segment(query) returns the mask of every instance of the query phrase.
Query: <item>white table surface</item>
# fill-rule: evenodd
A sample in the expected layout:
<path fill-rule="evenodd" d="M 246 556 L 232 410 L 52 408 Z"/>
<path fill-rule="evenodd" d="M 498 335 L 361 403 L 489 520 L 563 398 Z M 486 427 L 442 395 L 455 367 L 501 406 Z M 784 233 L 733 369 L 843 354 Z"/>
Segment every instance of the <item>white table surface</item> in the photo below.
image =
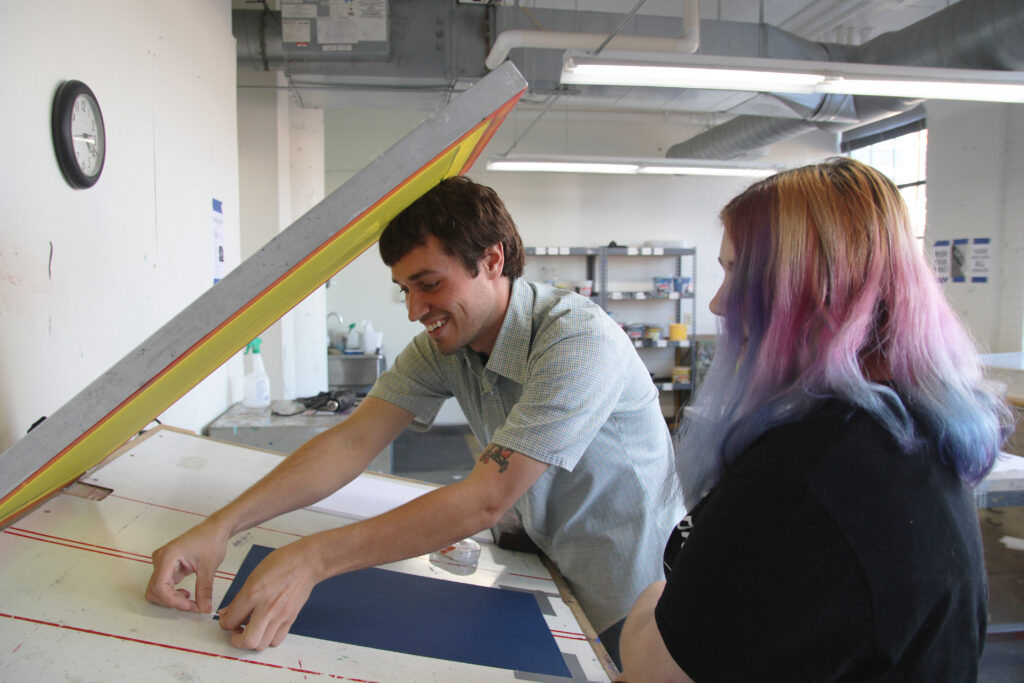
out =
<path fill-rule="evenodd" d="M 0 681 L 98 680 L 109 681 L 171 680 L 222 681 L 344 680 L 349 681 L 493 681 L 538 680 L 517 672 L 291 635 L 279 646 L 259 653 L 235 649 L 211 616 L 180 612 L 150 604 L 142 597 L 152 569 L 150 552 L 218 508 L 280 462 L 278 455 L 159 427 L 127 446 L 116 458 L 81 481 L 114 490 L 100 501 L 62 493 L 0 532 L 0 644 Z M 388 569 L 441 579 L 536 592 L 549 601 L 554 613 L 544 616 L 577 681 L 609 681 L 608 676 L 569 606 L 562 600 L 552 576 L 536 555 L 508 551 L 484 542 L 477 572 L 462 577 L 451 573 L 422 556 L 384 566 Z M 301 510 L 277 518 L 233 538 L 214 583 L 214 605 L 219 603 L 251 544 L 279 547 L 301 536 L 351 522 L 324 512 Z"/>

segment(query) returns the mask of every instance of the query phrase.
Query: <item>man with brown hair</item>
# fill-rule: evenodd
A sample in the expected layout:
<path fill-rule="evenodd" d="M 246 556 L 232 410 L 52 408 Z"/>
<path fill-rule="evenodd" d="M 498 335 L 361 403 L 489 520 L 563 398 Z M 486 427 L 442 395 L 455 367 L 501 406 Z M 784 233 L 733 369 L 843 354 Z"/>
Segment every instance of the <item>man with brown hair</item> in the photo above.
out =
<path fill-rule="evenodd" d="M 682 509 L 678 501 L 665 498 L 661 488 L 673 461 L 670 435 L 660 411 L 657 391 L 629 339 L 602 309 L 580 295 L 523 281 L 524 253 L 516 227 L 495 191 L 459 176 L 444 181 L 395 217 L 380 239 L 380 253 L 406 297 L 409 318 L 426 328 L 403 350 L 348 420 L 307 442 L 232 503 L 154 553 L 154 571 L 145 596 L 154 603 L 192 611 L 211 610 L 212 578 L 230 537 L 277 515 L 315 503 L 353 480 L 405 427 L 427 430 L 445 400 L 455 397 L 480 443 L 487 443 L 471 473 L 463 480 L 438 489 L 377 517 L 308 536 L 271 553 L 254 571 L 219 621 L 237 647 L 257 649 L 280 644 L 315 584 L 333 575 L 425 554 L 495 525 L 514 506 L 529 536 L 557 565 L 616 661 L 618 632 L 628 609 L 644 587 L 660 577 L 660 544 Z M 175 585 L 192 572 L 196 574 L 196 599 Z"/>

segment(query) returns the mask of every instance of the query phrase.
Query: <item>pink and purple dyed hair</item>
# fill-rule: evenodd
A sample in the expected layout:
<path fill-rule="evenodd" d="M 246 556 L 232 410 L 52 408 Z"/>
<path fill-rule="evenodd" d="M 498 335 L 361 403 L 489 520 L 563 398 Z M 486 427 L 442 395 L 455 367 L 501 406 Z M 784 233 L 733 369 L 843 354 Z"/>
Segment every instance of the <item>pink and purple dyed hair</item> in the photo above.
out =
<path fill-rule="evenodd" d="M 803 417 L 828 398 L 837 397 L 870 411 L 908 450 L 923 439 L 933 442 L 939 455 L 968 484 L 976 484 L 989 472 L 1006 433 L 1010 415 L 997 390 L 983 379 L 976 346 L 948 303 L 910 227 L 907 210 L 896 187 L 878 171 L 850 158 L 835 158 L 819 164 L 782 172 L 753 185 L 725 206 L 720 216 L 735 249 L 732 284 L 724 294 L 724 324 L 713 363 L 695 401 L 695 411 L 705 419 L 687 420 L 679 435 L 680 476 L 688 504 L 699 498 L 742 451 L 768 428 Z"/>

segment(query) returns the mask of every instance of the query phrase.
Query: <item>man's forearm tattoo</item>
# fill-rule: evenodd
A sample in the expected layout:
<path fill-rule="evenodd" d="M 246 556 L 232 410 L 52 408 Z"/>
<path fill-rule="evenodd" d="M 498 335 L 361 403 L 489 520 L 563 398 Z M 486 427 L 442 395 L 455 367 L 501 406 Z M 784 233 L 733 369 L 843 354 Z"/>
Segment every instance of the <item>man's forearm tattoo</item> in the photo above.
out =
<path fill-rule="evenodd" d="M 509 458 L 514 451 L 500 447 L 494 444 L 489 444 L 481 454 L 479 460 L 482 464 L 488 460 L 492 460 L 499 464 L 499 473 L 503 473 L 507 470 L 510 461 Z"/>

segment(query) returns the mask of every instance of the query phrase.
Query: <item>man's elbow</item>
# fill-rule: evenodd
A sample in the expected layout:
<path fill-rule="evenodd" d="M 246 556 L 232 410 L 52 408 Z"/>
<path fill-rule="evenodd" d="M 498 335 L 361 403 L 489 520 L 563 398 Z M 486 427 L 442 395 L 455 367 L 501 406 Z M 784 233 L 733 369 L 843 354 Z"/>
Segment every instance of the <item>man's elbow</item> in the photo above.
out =
<path fill-rule="evenodd" d="M 481 529 L 487 529 L 495 527 L 501 520 L 512 506 L 504 501 L 492 500 L 487 500 L 479 507 L 479 522 Z"/>
<path fill-rule="evenodd" d="M 504 482 L 495 482 L 491 477 L 481 476 L 479 471 L 475 470 L 465 479 L 446 487 L 456 496 L 467 520 L 473 520 L 473 526 L 480 530 L 494 528 L 520 496 L 522 492 L 500 485 Z"/>

